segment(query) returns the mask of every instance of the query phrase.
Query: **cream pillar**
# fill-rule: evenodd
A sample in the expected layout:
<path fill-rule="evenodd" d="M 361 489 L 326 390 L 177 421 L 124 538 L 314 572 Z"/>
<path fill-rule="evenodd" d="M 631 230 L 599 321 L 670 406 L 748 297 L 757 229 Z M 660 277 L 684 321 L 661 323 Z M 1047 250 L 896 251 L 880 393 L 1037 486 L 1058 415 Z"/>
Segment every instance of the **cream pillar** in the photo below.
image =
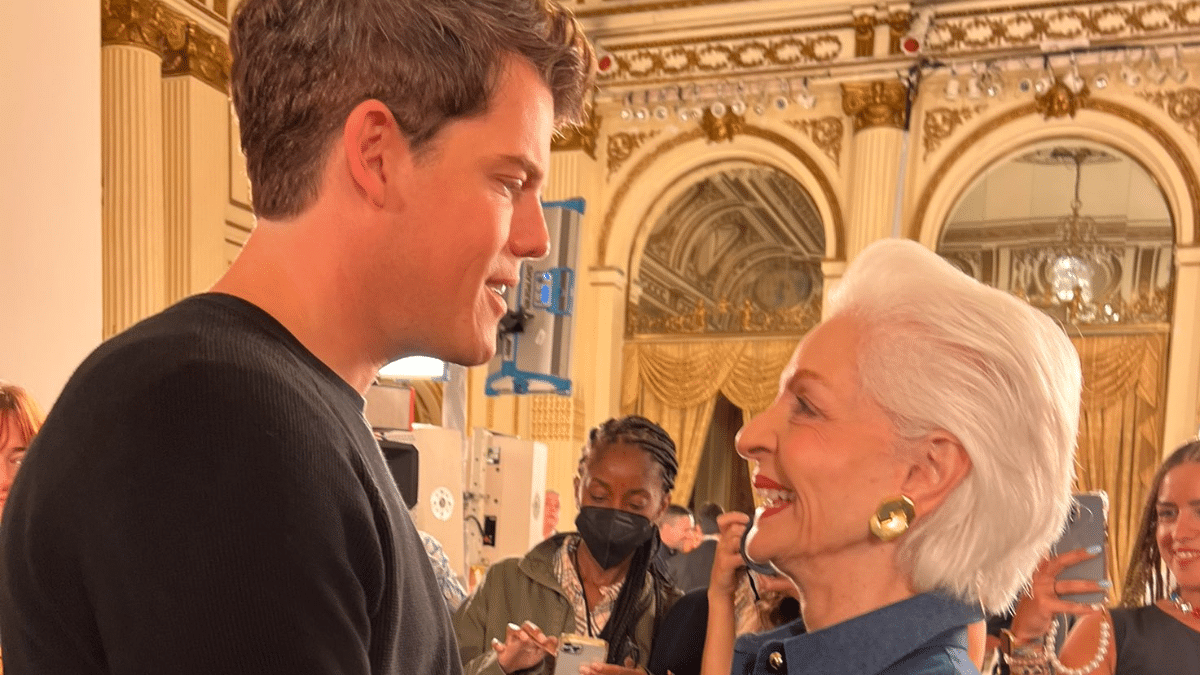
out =
<path fill-rule="evenodd" d="M 588 357 L 595 364 L 591 389 L 586 396 L 588 426 L 619 415 L 623 344 L 626 276 L 622 269 L 615 267 L 592 267 L 587 271 L 594 301 L 596 326 L 594 333 L 594 351 Z"/>
<path fill-rule="evenodd" d="M 1175 254 L 1175 301 L 1168 367 L 1166 405 L 1164 420 L 1164 456 L 1186 440 L 1196 437 L 1200 426 L 1200 318 L 1200 246 L 1177 247 Z"/>
<path fill-rule="evenodd" d="M 847 265 L 846 261 L 832 260 L 824 260 L 821 264 L 823 279 L 822 320 L 828 319 L 830 311 L 830 297 L 835 290 L 845 272 Z"/>
<path fill-rule="evenodd" d="M 208 289 L 224 270 L 224 243 L 225 207 L 228 202 L 229 164 L 227 148 L 220 141 L 228 137 L 229 103 L 226 93 L 230 63 L 227 47 L 222 39 L 191 25 L 184 30 L 183 45 L 172 45 L 165 54 L 162 71 L 165 189 L 165 294 L 168 303 Z"/>
<path fill-rule="evenodd" d="M 101 95 L 103 287 L 103 336 L 108 337 L 164 307 L 165 293 L 164 260 L 163 132 L 161 54 L 164 13 L 160 5 L 144 0 L 112 0 L 102 3 Z"/>
<path fill-rule="evenodd" d="M 854 119 L 854 129 L 849 170 L 846 239 L 846 260 L 850 261 L 871 242 L 890 236 L 897 207 L 898 184 L 904 138 L 903 130 L 907 104 L 907 88 L 899 81 L 843 83 L 843 111 Z"/>

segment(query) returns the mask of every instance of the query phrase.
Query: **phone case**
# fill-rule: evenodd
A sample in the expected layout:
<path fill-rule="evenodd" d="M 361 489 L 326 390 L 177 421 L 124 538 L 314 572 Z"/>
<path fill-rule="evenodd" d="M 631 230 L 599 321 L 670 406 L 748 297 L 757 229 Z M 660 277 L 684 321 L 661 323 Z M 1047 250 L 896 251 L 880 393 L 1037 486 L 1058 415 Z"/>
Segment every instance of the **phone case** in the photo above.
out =
<path fill-rule="evenodd" d="M 1106 493 L 1100 491 L 1074 494 L 1071 514 L 1063 534 L 1051 549 L 1051 554 L 1056 555 L 1077 549 L 1098 546 L 1106 547 L 1108 502 Z M 1086 580 L 1099 581 L 1107 578 L 1106 551 L 1102 551 L 1099 555 L 1066 568 L 1057 576 L 1057 580 Z M 1107 601 L 1107 592 L 1098 592 L 1083 594 L 1067 594 L 1060 596 L 1066 600 L 1088 604 L 1103 603 Z"/>
<path fill-rule="evenodd" d="M 587 636 L 567 633 L 560 637 L 555 667 L 553 675 L 578 675 L 581 667 L 586 664 L 597 663 L 604 663 L 607 655 L 607 644 L 604 640 Z"/>

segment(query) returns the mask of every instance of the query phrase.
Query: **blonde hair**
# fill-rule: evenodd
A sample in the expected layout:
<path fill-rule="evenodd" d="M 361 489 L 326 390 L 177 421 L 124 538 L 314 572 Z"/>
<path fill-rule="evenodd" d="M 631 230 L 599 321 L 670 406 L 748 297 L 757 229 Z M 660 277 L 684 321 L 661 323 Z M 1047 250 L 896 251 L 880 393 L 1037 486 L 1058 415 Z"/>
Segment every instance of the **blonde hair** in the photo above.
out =
<path fill-rule="evenodd" d="M 30 443 L 37 434 L 44 421 L 44 415 L 40 407 L 24 388 L 0 379 L 0 421 L 13 419 L 26 444 Z"/>

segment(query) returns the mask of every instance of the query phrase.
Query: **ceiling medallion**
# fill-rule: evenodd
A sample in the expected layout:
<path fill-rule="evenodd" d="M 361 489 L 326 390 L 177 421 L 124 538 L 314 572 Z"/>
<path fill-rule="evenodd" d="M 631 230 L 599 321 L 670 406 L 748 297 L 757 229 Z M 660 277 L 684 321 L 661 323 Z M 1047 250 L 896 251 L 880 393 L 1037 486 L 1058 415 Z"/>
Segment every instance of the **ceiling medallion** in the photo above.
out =
<path fill-rule="evenodd" d="M 1045 119 L 1064 117 L 1074 118 L 1078 109 L 1085 106 L 1091 92 L 1084 83 L 1077 94 L 1061 80 L 1056 79 L 1053 85 L 1043 93 L 1035 97 L 1037 111 L 1043 115 Z"/>
<path fill-rule="evenodd" d="M 745 116 L 734 113 L 731 109 L 726 111 L 719 117 L 712 112 L 711 108 L 706 108 L 699 122 L 700 127 L 706 135 L 710 142 L 732 141 L 735 136 L 743 131 L 745 126 Z"/>

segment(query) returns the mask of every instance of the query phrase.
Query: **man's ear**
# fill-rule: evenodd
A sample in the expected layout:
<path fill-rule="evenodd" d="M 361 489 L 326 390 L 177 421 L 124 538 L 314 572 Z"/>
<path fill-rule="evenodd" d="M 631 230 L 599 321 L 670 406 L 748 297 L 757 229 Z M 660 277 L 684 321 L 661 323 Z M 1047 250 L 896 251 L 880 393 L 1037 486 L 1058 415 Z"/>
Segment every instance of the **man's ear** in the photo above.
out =
<path fill-rule="evenodd" d="M 391 168 L 386 159 L 398 152 L 407 153 L 408 146 L 396 123 L 391 111 L 379 100 L 369 99 L 357 105 L 348 116 L 343 130 L 342 141 L 351 178 L 361 193 L 377 207 L 386 204 L 389 182 L 396 180 L 389 172 Z"/>
<path fill-rule="evenodd" d="M 917 443 L 914 458 L 902 487 L 902 493 L 914 502 L 918 518 L 936 509 L 963 480 L 972 468 L 971 460 L 957 438 L 945 430 L 936 430 Z"/>

